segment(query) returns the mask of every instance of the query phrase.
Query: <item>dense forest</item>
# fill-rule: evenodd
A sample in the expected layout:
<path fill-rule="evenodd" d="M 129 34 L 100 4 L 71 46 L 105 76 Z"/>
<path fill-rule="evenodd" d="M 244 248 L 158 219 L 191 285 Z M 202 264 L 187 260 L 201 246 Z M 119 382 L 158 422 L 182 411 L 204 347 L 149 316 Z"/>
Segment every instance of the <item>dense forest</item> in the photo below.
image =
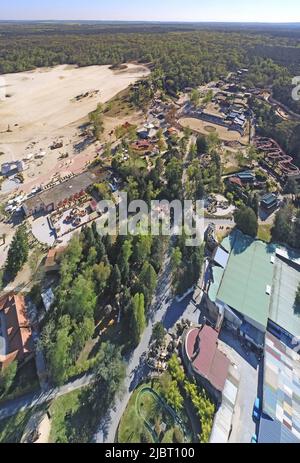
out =
<path fill-rule="evenodd" d="M 228 71 L 233 71 L 241 67 L 250 67 L 253 84 L 269 83 L 270 79 L 279 79 L 286 85 L 291 83 L 291 77 L 300 74 L 300 27 L 270 27 L 256 26 L 220 25 L 128 23 L 62 23 L 57 22 L 49 23 L 9 23 L 1 22 L 0 27 L 0 73 L 18 72 L 33 69 L 37 67 L 64 64 L 76 64 L 80 66 L 110 64 L 132 61 L 150 63 L 157 69 L 161 70 L 168 88 L 175 92 L 190 86 L 195 86 L 219 77 Z M 282 92 L 278 91 L 276 95 L 280 98 Z"/>

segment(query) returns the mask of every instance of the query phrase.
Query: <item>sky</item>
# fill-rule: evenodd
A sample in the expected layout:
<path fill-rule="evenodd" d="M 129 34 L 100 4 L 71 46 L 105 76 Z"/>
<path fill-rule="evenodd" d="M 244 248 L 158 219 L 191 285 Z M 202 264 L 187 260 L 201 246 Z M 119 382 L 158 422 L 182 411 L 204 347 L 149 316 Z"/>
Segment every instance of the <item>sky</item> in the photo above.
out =
<path fill-rule="evenodd" d="M 132 20 L 165 21 L 205 21 L 228 22 L 300 22 L 300 0 L 146 0 L 26 0 L 0 0 L 0 20 L 37 20 L 41 19 L 82 20 Z"/>

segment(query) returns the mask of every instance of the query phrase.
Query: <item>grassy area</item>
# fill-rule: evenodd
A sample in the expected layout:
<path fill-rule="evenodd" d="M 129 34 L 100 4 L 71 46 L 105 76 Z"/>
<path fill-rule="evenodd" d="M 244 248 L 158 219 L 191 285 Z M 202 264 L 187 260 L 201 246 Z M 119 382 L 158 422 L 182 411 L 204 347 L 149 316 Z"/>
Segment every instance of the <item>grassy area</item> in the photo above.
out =
<path fill-rule="evenodd" d="M 18 443 L 20 442 L 24 432 L 27 424 L 32 415 L 38 411 L 43 410 L 41 409 L 46 409 L 46 405 L 44 406 L 40 406 L 33 409 L 30 409 L 20 412 L 13 416 L 0 421 L 0 443 Z"/>
<path fill-rule="evenodd" d="M 237 166 L 230 165 L 228 166 L 224 166 L 222 170 L 223 175 L 232 175 L 240 172 L 241 171 L 241 167 Z"/>
<path fill-rule="evenodd" d="M 149 391 L 140 396 L 140 391 L 146 387 L 152 387 L 159 395 L 159 381 L 153 381 L 153 383 L 144 383 L 135 390 L 131 396 L 119 425 L 118 432 L 118 443 L 125 443 L 157 442 L 166 443 L 176 443 L 179 435 L 184 442 L 184 437 L 180 428 L 174 420 L 173 416 Z M 182 417 L 186 423 L 187 417 Z"/>
<path fill-rule="evenodd" d="M 271 240 L 271 233 L 272 225 L 268 224 L 263 225 L 261 224 L 258 229 L 258 236 L 257 234 L 258 239 L 259 239 L 267 243 L 269 243 Z"/>
<path fill-rule="evenodd" d="M 1 398 L 0 403 L 7 402 L 5 401 L 11 400 L 26 394 L 39 390 L 39 382 L 36 370 L 35 360 L 31 358 L 31 360 L 18 369 L 16 376 L 8 392 L 5 396 Z"/>
<path fill-rule="evenodd" d="M 133 104 L 130 103 L 130 99 L 129 98 L 130 96 L 129 89 L 125 89 L 125 90 L 119 93 L 112 99 L 106 104 L 106 107 L 104 111 L 104 115 L 108 117 L 124 117 L 128 115 L 136 109 Z"/>
<path fill-rule="evenodd" d="M 133 393 L 130 398 L 123 416 L 119 425 L 118 434 L 118 443 L 141 443 L 141 434 L 144 427 L 142 420 L 137 416 L 135 408 L 136 398 L 139 391 L 142 387 L 138 387 Z M 150 437 L 150 443 L 152 440 L 150 435 Z"/>
<path fill-rule="evenodd" d="M 87 405 L 86 394 L 86 389 L 79 389 L 63 396 L 55 400 L 51 405 L 49 409 L 51 416 L 51 429 L 49 441 L 51 443 L 85 442 L 89 442 L 92 437 L 89 425 L 88 424 L 91 413 L 90 407 Z"/>
<path fill-rule="evenodd" d="M 142 157 L 143 155 L 139 153 L 140 155 L 141 156 L 133 160 L 134 159 L 130 159 L 122 164 L 124 165 L 122 166 L 134 167 L 139 169 L 146 168 L 147 168 L 147 164 L 146 160 Z"/>

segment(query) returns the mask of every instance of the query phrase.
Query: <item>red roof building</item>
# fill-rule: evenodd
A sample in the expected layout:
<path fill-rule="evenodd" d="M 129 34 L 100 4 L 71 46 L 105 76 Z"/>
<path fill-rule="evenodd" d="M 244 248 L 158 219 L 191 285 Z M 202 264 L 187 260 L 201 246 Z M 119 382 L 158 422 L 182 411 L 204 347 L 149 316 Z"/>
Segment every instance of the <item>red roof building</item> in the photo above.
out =
<path fill-rule="evenodd" d="M 58 248 L 53 248 L 49 250 L 44 264 L 45 272 L 49 272 L 58 271 L 59 269 L 59 259 L 66 249 L 66 247 L 56 247 Z"/>
<path fill-rule="evenodd" d="M 151 148 L 152 147 L 151 143 L 146 140 L 139 140 L 137 141 L 131 145 L 132 148 L 136 150 L 146 150 Z"/>
<path fill-rule="evenodd" d="M 218 332 L 209 326 L 204 325 L 199 328 L 193 328 L 187 332 L 184 339 L 183 352 L 188 369 L 204 387 L 216 397 L 217 401 L 221 400 L 223 390 L 227 379 L 230 361 L 223 352 L 218 349 Z"/>
<path fill-rule="evenodd" d="M 24 296 L 18 294 L 9 294 L 0 298 L 0 370 L 2 370 L 15 360 L 22 361 L 25 357 L 33 352 L 32 340 L 31 336 L 32 334 L 29 321 L 26 313 Z"/>
<path fill-rule="evenodd" d="M 232 185 L 236 185 L 242 188 L 243 186 L 243 184 L 241 180 L 239 179 L 241 178 L 235 177 L 231 177 L 230 176 L 229 181 Z"/>

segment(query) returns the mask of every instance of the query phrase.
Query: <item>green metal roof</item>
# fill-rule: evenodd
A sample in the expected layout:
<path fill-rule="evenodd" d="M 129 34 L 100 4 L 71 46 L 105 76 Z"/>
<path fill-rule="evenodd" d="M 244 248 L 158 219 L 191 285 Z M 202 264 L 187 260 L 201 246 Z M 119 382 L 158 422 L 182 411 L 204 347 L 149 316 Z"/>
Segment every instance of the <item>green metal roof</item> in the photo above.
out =
<path fill-rule="evenodd" d="M 232 251 L 231 250 L 231 245 L 230 236 L 225 237 L 221 244 L 224 249 L 228 252 Z"/>
<path fill-rule="evenodd" d="M 211 283 L 208 293 L 208 295 L 211 301 L 214 302 L 216 301 L 217 297 L 218 290 L 224 273 L 224 269 L 220 267 L 215 266 L 212 270 L 213 274 L 213 283 Z"/>
<path fill-rule="evenodd" d="M 300 274 L 299 267 L 291 262 L 286 261 L 278 256 L 276 256 L 274 272 L 274 279 L 272 293 L 271 297 L 270 314 L 269 318 L 294 336 L 300 336 L 300 307 L 295 307 L 295 298 L 298 287 L 300 283 Z"/>
<path fill-rule="evenodd" d="M 227 247 L 229 238 L 231 250 L 229 260 L 222 279 L 221 284 L 217 293 L 217 299 L 223 302 L 261 325 L 265 328 L 267 324 L 271 296 L 267 294 L 267 286 L 272 287 L 274 265 L 271 261 L 271 257 L 275 256 L 276 246 L 267 244 L 249 237 L 236 230 L 227 239 L 224 247 Z"/>

